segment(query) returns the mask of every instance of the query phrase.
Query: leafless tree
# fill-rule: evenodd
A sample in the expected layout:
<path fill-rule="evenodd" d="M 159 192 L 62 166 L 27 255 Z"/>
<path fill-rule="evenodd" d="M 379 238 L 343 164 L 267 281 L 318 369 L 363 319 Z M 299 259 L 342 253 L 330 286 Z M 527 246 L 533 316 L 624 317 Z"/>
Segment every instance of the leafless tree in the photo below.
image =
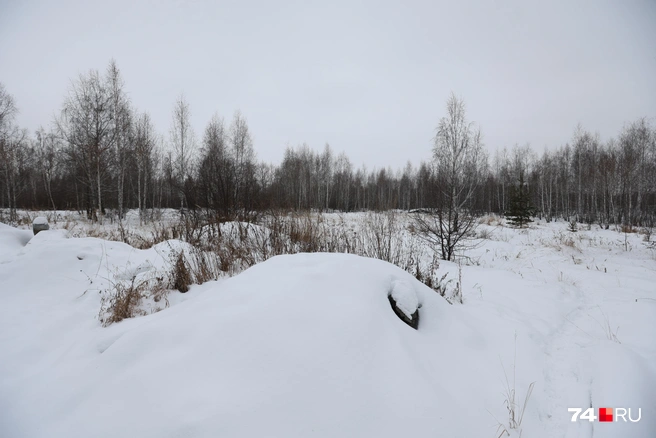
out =
<path fill-rule="evenodd" d="M 326 143 L 323 152 L 318 160 L 318 167 L 317 171 L 318 175 L 317 194 L 317 201 L 322 209 L 328 209 L 329 207 L 331 188 L 332 190 L 331 179 L 334 165 L 333 154 L 329 144 Z"/>
<path fill-rule="evenodd" d="M 56 211 L 56 205 L 53 196 L 52 184 L 56 174 L 60 165 L 60 154 L 62 150 L 61 142 L 58 136 L 52 132 L 47 132 L 41 127 L 36 133 L 37 140 L 36 149 L 36 160 L 39 168 L 39 172 L 43 179 L 44 186 L 53 211 Z"/>
<path fill-rule="evenodd" d="M 4 85 L 0 82 L 0 134 L 5 133 L 13 122 L 14 118 L 18 111 L 16 104 L 12 95 L 8 93 Z"/>
<path fill-rule="evenodd" d="M 482 146 L 480 130 L 467 120 L 464 101 L 452 94 L 447 103 L 447 116 L 442 118 L 438 125 L 433 151 L 439 187 L 439 203 L 429 214 L 417 213 L 414 218 L 420 234 L 429 242 L 439 248 L 443 260 L 452 260 L 458 250 L 466 248 L 465 242 L 473 235 L 477 222 L 470 209 L 477 186 L 482 182 L 486 159 Z"/>
<path fill-rule="evenodd" d="M 186 180 L 190 175 L 191 163 L 195 149 L 195 138 L 190 119 L 191 115 L 189 107 L 184 95 L 180 95 L 175 103 L 173 111 L 173 117 L 170 135 L 171 143 L 173 147 L 176 173 L 181 208 L 183 208 L 185 203 L 185 194 L 184 187 Z"/>
<path fill-rule="evenodd" d="M 335 164 L 334 186 L 335 188 L 336 198 L 335 207 L 343 211 L 348 211 L 351 203 L 351 188 L 353 177 L 353 167 L 347 155 L 343 152 L 338 155 Z"/>
<path fill-rule="evenodd" d="M 137 172 L 137 205 L 139 210 L 140 222 L 143 222 L 148 196 L 148 181 L 153 171 L 153 156 L 156 144 L 156 135 L 148 114 L 144 113 L 137 117 L 135 125 L 134 140 L 134 149 Z"/>
<path fill-rule="evenodd" d="M 115 175 L 117 187 L 117 201 L 119 220 L 123 219 L 124 203 L 124 196 L 125 192 L 124 188 L 127 169 L 129 159 L 128 155 L 132 148 L 132 113 L 129 101 L 124 90 L 124 82 L 115 60 L 112 59 L 107 69 L 106 77 L 107 85 L 107 90 L 110 96 L 109 101 L 112 122 L 111 129 L 111 140 L 114 146 L 114 150 L 116 169 Z"/>
<path fill-rule="evenodd" d="M 15 115 L 18 111 L 14 103 L 12 96 L 5 92 L 4 87 L 0 83 L 0 171 L 3 176 L 3 181 L 5 188 L 6 201 L 9 208 L 9 220 L 14 223 L 17 219 L 18 198 L 20 194 L 21 184 L 20 186 L 21 169 L 26 164 L 27 158 L 25 149 L 27 136 L 27 131 L 20 129 L 13 123 Z"/>
<path fill-rule="evenodd" d="M 80 180 L 87 187 L 87 216 L 97 221 L 103 213 L 103 198 L 104 184 L 109 168 L 108 163 L 111 149 L 113 145 L 113 117 L 111 95 L 106 84 L 97 71 L 93 70 L 87 74 L 80 75 L 77 81 L 73 82 L 56 123 L 58 134 L 62 136 L 69 145 L 67 150 L 69 158 L 82 173 Z"/>
<path fill-rule="evenodd" d="M 199 169 L 199 184 L 204 206 L 220 213 L 224 216 L 230 215 L 234 208 L 234 200 L 233 195 L 234 181 L 233 177 L 234 173 L 232 160 L 228 148 L 228 137 L 223 119 L 215 114 L 206 127 L 203 139 L 203 144 Z"/>
<path fill-rule="evenodd" d="M 3 195 L 3 199 L 6 195 L 6 202 L 9 207 L 10 213 L 10 221 L 16 221 L 15 189 L 13 197 L 11 188 L 15 188 L 16 168 L 17 129 L 14 123 L 14 118 L 18 111 L 13 96 L 8 93 L 2 83 L 0 83 L 0 170 L 2 173 L 4 186 Z"/>
<path fill-rule="evenodd" d="M 117 64 L 112 61 L 102 75 L 94 70 L 73 80 L 52 133 L 42 129 L 31 137 L 15 123 L 16 103 L 0 84 L 0 205 L 15 214 L 17 208 L 86 208 L 90 218 L 102 218 L 104 208 L 138 208 L 142 219 L 147 206 L 171 208 L 182 205 L 203 208 L 211 215 L 227 216 L 279 208 L 356 210 L 421 209 L 428 213 L 418 216 L 418 226 L 446 259 L 468 243 L 474 227 L 473 214 L 489 212 L 503 215 L 508 208 L 510 188 L 517 183 L 518 173 L 524 177 L 528 196 L 540 217 L 552 220 L 576 218 L 592 224 L 653 227 L 656 219 L 656 131 L 653 119 L 644 118 L 628 123 L 615 139 L 604 139 L 577 126 L 570 144 L 549 146 L 539 158 L 526 148 L 503 149 L 496 154 L 489 173 L 478 129 L 466 120 L 464 103 L 453 95 L 448 101 L 446 116 L 439 121 L 431 162 L 408 163 L 403 169 L 354 167 L 345 153 L 335 154 L 327 144 L 322 151 L 305 144 L 288 148 L 280 165 L 257 163 L 251 129 L 238 111 L 228 127 L 216 116 L 204 132 L 201 154 L 196 158 L 189 106 L 182 95 L 175 104 L 168 151 L 147 115 L 132 111 Z"/>
<path fill-rule="evenodd" d="M 250 207 L 252 202 L 251 197 L 253 186 L 255 167 L 255 153 L 253 147 L 253 142 L 247 122 L 241 113 L 242 112 L 236 111 L 231 124 L 229 133 L 230 145 L 230 152 L 234 165 L 234 198 L 239 209 L 246 209 Z"/>

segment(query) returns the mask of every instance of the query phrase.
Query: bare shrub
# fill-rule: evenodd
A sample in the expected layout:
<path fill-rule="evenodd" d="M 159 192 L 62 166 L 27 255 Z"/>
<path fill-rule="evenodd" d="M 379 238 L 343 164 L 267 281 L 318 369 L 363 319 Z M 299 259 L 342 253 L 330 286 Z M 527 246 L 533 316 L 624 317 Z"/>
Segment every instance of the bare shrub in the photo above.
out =
<path fill-rule="evenodd" d="M 482 225 L 484 224 L 490 226 L 498 225 L 500 221 L 498 216 L 492 214 L 488 214 L 479 218 L 478 223 Z"/>
<path fill-rule="evenodd" d="M 101 299 L 101 303 L 100 322 L 105 326 L 136 316 L 146 314 L 138 307 L 145 295 L 145 288 L 143 283 L 136 283 L 134 276 L 129 284 L 125 286 L 121 281 L 113 285 L 113 293 L 106 298 Z"/>
<path fill-rule="evenodd" d="M 257 218 L 257 222 L 228 221 L 211 216 L 205 217 L 199 213 L 189 213 L 170 223 L 162 222 L 154 224 L 150 235 L 134 234 L 127 229 L 109 231 L 97 227 L 90 229 L 90 233 L 114 240 L 128 240 L 130 244 L 139 248 L 147 248 L 159 243 L 178 238 L 190 244 L 185 250 L 169 245 L 170 250 L 165 258 L 168 262 L 163 289 L 187 292 L 192 284 L 198 284 L 228 276 L 232 276 L 256 264 L 278 255 L 305 252 L 328 252 L 353 254 L 380 259 L 394 264 L 409 272 L 442 295 L 450 302 L 459 301 L 460 281 L 455 289 L 445 275 L 439 276 L 439 256 L 434 250 L 432 262 L 422 265 L 425 248 L 412 225 L 408 227 L 399 212 L 369 213 L 359 223 L 347 222 L 342 215 L 337 218 L 316 213 L 288 213 L 277 210 Z M 159 301 L 166 293 L 155 296 L 147 291 L 145 295 Z M 138 302 L 133 294 L 142 289 L 136 288 L 132 293 L 130 303 Z"/>
<path fill-rule="evenodd" d="M 173 229 L 170 225 L 166 226 L 164 223 L 160 222 L 160 223 L 155 224 L 154 228 L 151 232 L 151 237 L 149 241 L 152 245 L 150 246 L 166 241 L 177 238 L 179 236 L 174 236 Z"/>
<path fill-rule="evenodd" d="M 485 228 L 482 228 L 478 229 L 476 234 L 477 238 L 485 240 L 489 240 L 491 239 L 493 235 L 492 230 Z"/>
<path fill-rule="evenodd" d="M 432 288 L 437 291 L 439 295 L 443 297 L 449 301 L 447 293 L 449 284 L 452 283 L 453 279 L 445 280 L 449 273 L 445 273 L 444 275 L 437 280 L 433 279 L 432 284 Z"/>
<path fill-rule="evenodd" d="M 571 248 L 581 252 L 580 248 L 578 247 L 577 243 L 573 234 L 567 234 L 561 231 L 553 234 L 553 239 L 540 239 L 540 242 L 545 246 L 553 248 L 557 250 L 557 251 L 561 251 L 563 246 Z M 581 240 L 583 236 L 579 236 L 579 240 Z"/>
<path fill-rule="evenodd" d="M 195 211 L 185 213 L 177 224 L 178 234 L 183 240 L 194 246 L 201 247 L 204 241 L 204 235 L 210 227 L 206 227 L 208 221 L 204 219 L 201 214 Z"/>
<path fill-rule="evenodd" d="M 192 284 L 192 278 L 184 256 L 184 251 L 180 251 L 177 255 L 173 266 L 172 279 L 172 287 L 177 290 L 185 294 L 189 289 L 190 284 Z"/>
<path fill-rule="evenodd" d="M 291 244 L 297 247 L 297 252 L 319 252 L 322 246 L 322 237 L 319 228 L 319 221 L 312 218 L 309 212 L 301 216 L 295 216 L 287 223 L 289 224 L 288 233 Z"/>
<path fill-rule="evenodd" d="M 459 252 L 461 254 L 468 250 L 476 248 L 480 245 L 480 241 L 475 241 L 476 231 L 478 223 L 473 216 L 464 212 L 460 213 L 449 213 L 448 219 L 440 212 L 427 214 L 419 212 L 414 214 L 413 219 L 419 236 L 431 246 L 434 250 L 439 251 L 443 260 L 453 260 Z"/>
<path fill-rule="evenodd" d="M 438 272 L 439 266 L 439 260 L 435 254 L 432 261 L 426 269 L 422 269 L 419 263 L 416 264 L 414 274 L 415 278 L 434 290 L 450 304 L 453 304 L 454 302 L 463 303 L 462 290 L 462 268 L 459 263 L 458 280 L 454 286 L 451 286 L 455 279 L 447 279 L 449 272 L 445 273 L 440 277 Z"/>
<path fill-rule="evenodd" d="M 621 232 L 624 233 L 637 233 L 638 231 L 639 230 L 631 225 L 622 225 L 621 228 Z"/>
<path fill-rule="evenodd" d="M 367 214 L 362 232 L 364 255 L 393 263 L 399 259 L 399 242 L 395 241 L 399 236 L 397 226 L 396 217 L 394 212 L 389 212 L 385 214 L 371 213 Z"/>
<path fill-rule="evenodd" d="M 417 280 L 418 280 L 437 292 L 444 297 L 446 292 L 446 284 L 444 281 L 448 274 L 447 272 L 440 278 L 437 272 L 439 268 L 439 260 L 435 254 L 434 255 L 432 260 L 425 269 L 422 269 L 421 265 L 418 260 L 414 266 L 414 272 L 412 272 Z"/>
<path fill-rule="evenodd" d="M 197 248 L 193 248 L 187 257 L 185 265 L 188 271 L 188 274 L 194 284 L 202 284 L 208 281 L 216 280 L 221 277 L 222 274 L 220 269 L 221 263 L 216 254 L 212 252 L 202 251 Z M 178 266 L 180 255 L 176 261 L 176 274 L 179 274 L 179 270 Z"/>
<path fill-rule="evenodd" d="M 167 282 L 163 276 L 152 276 L 147 278 L 137 279 L 136 274 L 127 281 L 110 281 L 110 288 L 106 290 L 101 299 L 101 305 L 99 313 L 99 319 L 102 325 L 106 327 L 110 325 L 132 317 L 145 315 L 148 313 L 140 307 L 144 299 L 151 298 L 156 302 L 160 302 L 163 298 L 168 308 L 168 299 L 166 298 L 167 288 Z"/>
<path fill-rule="evenodd" d="M 243 222 L 208 223 L 186 221 L 184 225 L 187 229 L 181 238 L 193 237 L 193 250 L 185 253 L 185 263 L 193 283 L 200 283 L 226 275 L 233 275 L 255 264 L 277 255 L 305 252 L 329 252 L 350 253 L 385 260 L 411 272 L 416 261 L 422 257 L 416 237 L 404 228 L 396 212 L 369 213 L 356 231 L 341 218 L 335 223 L 330 223 L 320 214 L 304 213 L 300 214 L 271 211 L 261 218 L 258 224 Z M 160 228 L 158 234 L 172 236 Z M 177 260 L 172 265 L 183 263 Z"/>
<path fill-rule="evenodd" d="M 566 246 L 571 248 L 578 249 L 578 248 L 574 239 L 570 237 L 566 238 L 565 237 L 562 241 L 562 244 Z"/>

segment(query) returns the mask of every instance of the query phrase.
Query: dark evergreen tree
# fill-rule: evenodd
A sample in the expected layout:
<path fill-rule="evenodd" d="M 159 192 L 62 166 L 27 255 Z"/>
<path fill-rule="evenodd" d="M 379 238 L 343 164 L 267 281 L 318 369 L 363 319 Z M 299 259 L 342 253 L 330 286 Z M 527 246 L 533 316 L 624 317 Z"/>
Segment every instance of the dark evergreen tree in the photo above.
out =
<path fill-rule="evenodd" d="M 528 223 L 532 222 L 531 218 L 534 213 L 534 209 L 532 206 L 530 194 L 527 185 L 525 184 L 523 172 L 520 172 L 518 184 L 512 188 L 510 201 L 508 210 L 506 212 L 506 216 L 511 224 L 519 228 L 525 227 Z"/>

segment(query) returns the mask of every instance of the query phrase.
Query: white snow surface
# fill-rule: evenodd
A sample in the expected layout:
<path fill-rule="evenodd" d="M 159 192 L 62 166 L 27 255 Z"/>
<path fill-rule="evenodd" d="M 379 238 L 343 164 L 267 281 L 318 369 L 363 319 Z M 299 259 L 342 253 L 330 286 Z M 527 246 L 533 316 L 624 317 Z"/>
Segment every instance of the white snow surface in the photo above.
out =
<path fill-rule="evenodd" d="M 473 254 L 479 266 L 462 266 L 464 305 L 452 305 L 406 272 L 383 261 L 342 254 L 302 254 L 274 257 L 232 278 L 193 287 L 187 294 L 170 293 L 170 308 L 103 328 L 98 320 L 101 291 L 114 281 L 162 270 L 170 250 L 186 244 L 170 240 L 146 251 L 94 238 L 67 238 L 67 232 L 56 230 L 36 235 L 0 224 L 0 437 L 400 437 L 499 437 L 498 423 L 509 424 L 505 405 L 506 375 L 521 405 L 531 382 L 536 382 L 520 428 L 508 431 L 514 436 L 551 437 L 655 437 L 656 428 L 656 256 L 632 234 L 627 247 L 623 235 L 605 229 L 577 234 L 575 247 L 556 244 L 567 224 L 542 225 L 528 231 L 493 229 L 493 237 Z M 571 423 L 567 407 L 641 407 L 640 423 Z M 406 315 L 421 305 L 419 330 L 411 329 L 394 314 L 386 297 L 391 293 Z M 457 279 L 457 265 L 442 261 L 439 271 Z M 606 321 L 621 343 L 607 338 Z"/>
<path fill-rule="evenodd" d="M 390 294 L 394 300 L 397 306 L 404 314 L 410 318 L 419 307 L 419 299 L 415 291 L 414 286 L 419 282 L 412 282 L 405 278 L 393 278 L 390 282 L 391 286 Z"/>

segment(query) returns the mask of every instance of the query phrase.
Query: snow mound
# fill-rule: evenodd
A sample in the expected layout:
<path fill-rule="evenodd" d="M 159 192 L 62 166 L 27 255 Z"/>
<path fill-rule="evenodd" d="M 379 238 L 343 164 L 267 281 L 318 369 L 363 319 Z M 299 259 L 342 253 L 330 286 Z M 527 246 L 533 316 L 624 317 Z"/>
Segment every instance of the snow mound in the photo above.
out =
<path fill-rule="evenodd" d="M 11 436 L 130 436 L 151 437 L 184 436 L 393 436 L 439 430 L 434 413 L 458 417 L 457 401 L 424 370 L 434 361 L 420 352 L 433 348 L 437 326 L 449 304 L 399 268 L 384 262 L 350 255 L 322 254 L 300 254 L 273 258 L 227 280 L 206 285 L 195 297 L 161 312 L 102 329 L 88 327 L 93 315 L 82 316 L 72 305 L 59 345 L 43 345 L 57 351 L 44 369 L 11 367 L 12 379 L 0 380 L 0 406 L 12 404 L 8 425 Z M 419 295 L 428 319 L 419 332 L 408 327 L 394 314 L 387 301 L 392 277 L 393 289 L 408 311 Z M 25 361 L 18 350 L 9 354 L 8 359 Z M 72 319 L 86 319 L 76 331 Z M 41 413 L 38 425 L 32 421 L 36 409 Z"/>
<path fill-rule="evenodd" d="M 8 263 L 14 259 L 14 255 L 23 249 L 33 237 L 33 233 L 30 231 L 20 230 L 5 224 L 0 223 L 0 263 Z"/>
<path fill-rule="evenodd" d="M 48 221 L 46 217 L 42 216 L 38 216 L 33 220 L 33 224 L 36 225 L 47 225 L 48 223 Z"/>
<path fill-rule="evenodd" d="M 652 336 L 656 306 L 653 301 L 654 259 L 645 252 L 588 248 L 597 260 L 578 264 L 550 247 L 524 245 L 520 233 L 510 242 L 488 242 L 492 250 L 481 255 L 484 266 L 463 266 L 464 305 L 453 306 L 403 270 L 383 261 L 342 254 L 301 254 L 275 257 L 229 279 L 192 287 L 187 294 L 169 293 L 167 309 L 102 328 L 97 317 L 110 283 L 163 274 L 179 251 L 191 250 L 187 243 L 169 240 L 147 250 L 137 250 L 125 244 L 91 238 L 69 239 L 64 229 L 36 235 L 0 225 L 0 435 L 15 438 L 88 436 L 187 437 L 300 437 L 499 436 L 498 422 L 508 422 L 504 393 L 508 378 L 521 401 L 532 383 L 534 387 L 522 424 L 523 436 L 590 436 L 591 424 L 571 422 L 567 407 L 606 406 L 642 407 L 642 422 L 594 426 L 594 435 L 651 438 L 656 427 L 653 388 L 656 382 L 655 353 Z M 614 328 L 621 325 L 621 344 L 608 340 L 596 318 L 603 305 Z M 456 263 L 442 262 L 439 273 L 454 278 L 460 273 Z M 416 331 L 398 317 L 419 312 L 421 324 Z"/>

